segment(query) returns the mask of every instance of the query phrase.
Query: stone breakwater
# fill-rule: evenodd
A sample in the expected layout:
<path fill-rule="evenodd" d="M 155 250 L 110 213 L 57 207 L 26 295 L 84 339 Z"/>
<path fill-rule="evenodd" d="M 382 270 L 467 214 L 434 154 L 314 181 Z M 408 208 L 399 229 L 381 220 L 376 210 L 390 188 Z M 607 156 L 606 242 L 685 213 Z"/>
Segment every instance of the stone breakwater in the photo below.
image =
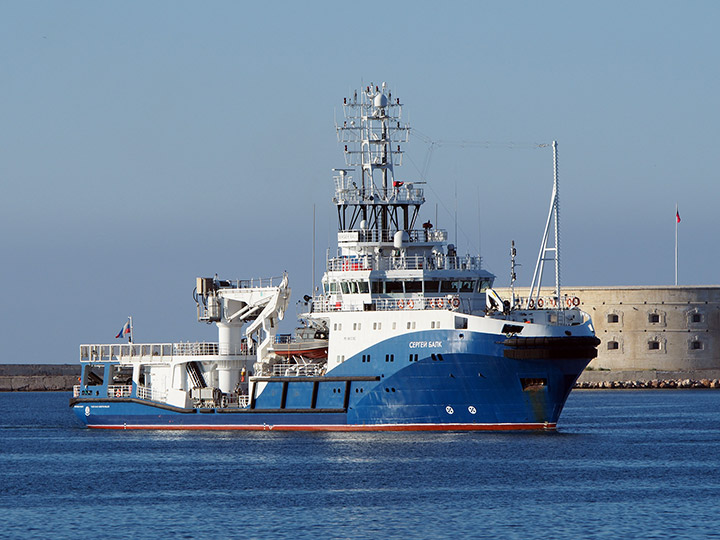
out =
<path fill-rule="evenodd" d="M 634 389 L 711 388 L 716 389 L 720 388 L 720 368 L 709 370 L 677 371 L 644 370 L 626 371 L 614 370 L 610 371 L 588 370 L 582 373 L 574 388 L 581 389 Z M 0 364 L 0 391 L 71 391 L 74 385 L 78 384 L 78 378 L 80 374 L 80 364 Z"/>
<path fill-rule="evenodd" d="M 720 380 L 716 379 L 703 379 L 699 380 L 685 379 L 673 380 L 675 379 L 663 380 L 654 379 L 647 381 L 640 380 L 626 381 L 579 381 L 575 384 L 575 388 L 580 389 L 637 389 L 650 388 L 654 389 L 701 388 L 711 388 L 715 389 L 720 388 Z"/>
<path fill-rule="evenodd" d="M 35 364 L 0 364 L 0 391 L 71 391 L 73 386 L 78 383 L 78 377 L 80 373 L 80 366 L 76 364 L 52 364 L 47 365 Z"/>
<path fill-rule="evenodd" d="M 576 383 L 575 388 L 582 389 L 661 389 L 720 388 L 720 369 L 710 369 L 706 370 L 671 371 L 651 370 L 629 370 L 625 371 L 615 370 L 587 370 L 583 372 Z"/>

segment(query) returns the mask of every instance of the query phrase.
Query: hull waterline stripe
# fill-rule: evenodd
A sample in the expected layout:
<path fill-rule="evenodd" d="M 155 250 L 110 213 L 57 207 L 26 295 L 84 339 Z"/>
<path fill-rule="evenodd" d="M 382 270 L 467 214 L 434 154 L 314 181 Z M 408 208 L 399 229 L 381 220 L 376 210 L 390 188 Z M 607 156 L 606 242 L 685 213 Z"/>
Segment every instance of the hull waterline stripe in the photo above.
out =
<path fill-rule="evenodd" d="M 388 424 L 366 425 L 145 425 L 141 424 L 133 425 L 88 425 L 87 427 L 95 429 L 131 429 L 154 430 L 215 430 L 272 431 L 333 431 L 337 432 L 364 431 L 368 432 L 375 431 L 503 431 L 526 430 L 556 430 L 556 423 L 523 423 L 477 424 L 459 424 Z"/>

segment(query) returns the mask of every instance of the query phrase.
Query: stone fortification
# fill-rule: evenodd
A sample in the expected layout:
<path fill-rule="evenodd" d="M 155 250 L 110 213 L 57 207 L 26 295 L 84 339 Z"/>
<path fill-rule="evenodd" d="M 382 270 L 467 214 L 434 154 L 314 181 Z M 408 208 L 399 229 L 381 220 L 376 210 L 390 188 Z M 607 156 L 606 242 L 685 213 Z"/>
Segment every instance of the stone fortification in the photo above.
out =
<path fill-rule="evenodd" d="M 661 371 L 684 372 L 720 369 L 720 286 L 639 287 L 564 287 L 561 292 L 564 302 L 566 296 L 592 317 L 597 336 L 602 341 L 598 348 L 598 357 L 590 363 L 589 370 L 632 371 Z M 540 295 L 545 306 L 554 301 L 552 289 L 543 288 Z M 516 297 L 526 298 L 528 288 L 516 288 Z M 510 289 L 496 289 L 503 299 L 510 297 Z M 598 371 L 605 380 L 612 380 L 610 374 Z"/>
<path fill-rule="evenodd" d="M 77 382 L 80 369 L 79 365 L 73 364 L 50 364 L 46 365 L 34 364 L 0 364 L 0 391 L 70 391 Z"/>

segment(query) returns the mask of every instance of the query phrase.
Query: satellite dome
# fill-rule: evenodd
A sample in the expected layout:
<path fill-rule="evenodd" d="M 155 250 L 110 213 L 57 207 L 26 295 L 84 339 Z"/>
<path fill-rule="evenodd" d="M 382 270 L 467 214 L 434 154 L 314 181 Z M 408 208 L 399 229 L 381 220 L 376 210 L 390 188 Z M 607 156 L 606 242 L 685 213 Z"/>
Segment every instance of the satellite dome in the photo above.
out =
<path fill-rule="evenodd" d="M 379 108 L 383 108 L 387 106 L 388 102 L 388 100 L 384 93 L 380 93 L 375 96 L 373 102 L 374 107 Z"/>

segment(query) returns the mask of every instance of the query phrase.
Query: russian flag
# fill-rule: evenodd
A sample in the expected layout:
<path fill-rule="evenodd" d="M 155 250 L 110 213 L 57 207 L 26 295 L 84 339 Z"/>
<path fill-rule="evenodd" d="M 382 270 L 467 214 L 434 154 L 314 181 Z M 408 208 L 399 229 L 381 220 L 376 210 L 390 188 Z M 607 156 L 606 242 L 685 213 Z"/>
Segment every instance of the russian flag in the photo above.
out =
<path fill-rule="evenodd" d="M 117 338 L 121 338 L 125 335 L 130 333 L 130 321 L 128 320 L 123 326 L 120 332 L 115 336 L 117 340 Z"/>

